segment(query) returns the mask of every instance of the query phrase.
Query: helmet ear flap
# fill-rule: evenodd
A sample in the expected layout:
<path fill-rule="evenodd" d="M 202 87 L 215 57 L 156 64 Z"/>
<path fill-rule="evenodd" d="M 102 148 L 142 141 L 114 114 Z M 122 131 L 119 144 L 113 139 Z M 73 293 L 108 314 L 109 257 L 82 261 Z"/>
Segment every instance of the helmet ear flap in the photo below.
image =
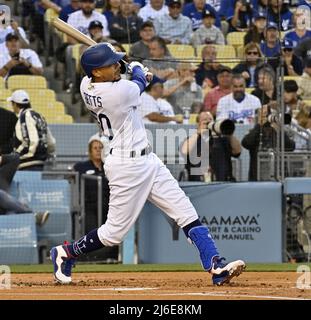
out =
<path fill-rule="evenodd" d="M 121 59 L 119 62 L 121 65 L 121 71 L 120 69 L 121 74 L 123 74 L 127 73 L 127 68 L 128 64 L 125 60 Z"/>

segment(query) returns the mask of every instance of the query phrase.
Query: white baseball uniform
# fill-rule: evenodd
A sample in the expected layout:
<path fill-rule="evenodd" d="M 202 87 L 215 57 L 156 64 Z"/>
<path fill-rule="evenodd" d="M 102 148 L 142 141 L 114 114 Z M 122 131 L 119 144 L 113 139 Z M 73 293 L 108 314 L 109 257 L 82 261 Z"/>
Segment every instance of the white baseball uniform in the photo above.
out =
<path fill-rule="evenodd" d="M 151 152 L 141 156 L 141 151 L 148 146 L 147 136 L 142 119 L 137 109 L 141 102 L 139 86 L 131 81 L 122 79 L 114 82 L 91 83 L 91 79 L 85 76 L 82 80 L 80 88 L 81 94 L 86 106 L 97 119 L 100 124 L 105 135 L 109 135 L 111 151 L 104 164 L 105 173 L 109 181 L 110 193 L 109 210 L 106 223 L 98 229 L 98 237 L 105 246 L 119 245 L 137 219 L 147 199 L 164 211 L 170 217 L 175 220 L 181 228 L 198 219 L 197 213 L 190 201 L 161 160 Z M 135 150 L 135 156 L 132 155 Z"/>

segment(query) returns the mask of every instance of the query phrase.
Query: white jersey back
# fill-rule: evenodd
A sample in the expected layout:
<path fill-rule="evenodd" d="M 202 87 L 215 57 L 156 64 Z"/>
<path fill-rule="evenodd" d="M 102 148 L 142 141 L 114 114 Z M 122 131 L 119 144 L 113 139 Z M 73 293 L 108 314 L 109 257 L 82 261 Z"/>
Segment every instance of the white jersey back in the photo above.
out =
<path fill-rule="evenodd" d="M 109 137 L 110 143 L 110 147 L 119 150 L 140 150 L 146 147 L 148 143 L 146 132 L 142 119 L 137 109 L 141 105 L 140 91 L 138 85 L 131 81 L 121 79 L 115 82 L 110 82 L 92 83 L 90 78 L 86 76 L 82 79 L 80 87 L 80 92 L 86 106 L 96 118 L 102 129 L 104 135 Z"/>

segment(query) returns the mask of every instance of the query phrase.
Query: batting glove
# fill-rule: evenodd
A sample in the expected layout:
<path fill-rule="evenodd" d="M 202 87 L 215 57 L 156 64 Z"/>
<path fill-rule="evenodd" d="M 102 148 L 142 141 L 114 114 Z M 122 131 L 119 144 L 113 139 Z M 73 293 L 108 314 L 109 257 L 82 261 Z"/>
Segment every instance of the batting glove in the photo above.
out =
<path fill-rule="evenodd" d="M 133 72 L 134 67 L 138 66 L 139 67 L 143 70 L 145 76 L 147 76 L 147 75 L 149 71 L 150 70 L 139 62 L 134 62 L 136 61 L 132 62 L 128 65 L 128 73 L 130 74 L 134 73 Z"/>

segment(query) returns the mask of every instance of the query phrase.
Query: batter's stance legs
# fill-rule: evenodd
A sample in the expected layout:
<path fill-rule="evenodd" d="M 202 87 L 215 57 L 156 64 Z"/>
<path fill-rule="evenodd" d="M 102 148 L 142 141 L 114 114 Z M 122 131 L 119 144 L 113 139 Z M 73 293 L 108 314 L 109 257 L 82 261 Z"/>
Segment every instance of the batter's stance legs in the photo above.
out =
<path fill-rule="evenodd" d="M 241 260 L 234 261 L 227 264 L 223 262 L 224 258 L 221 258 L 217 249 L 214 241 L 211 236 L 207 227 L 203 226 L 199 220 L 196 220 L 183 228 L 186 235 L 197 248 L 199 252 L 203 268 L 212 274 L 212 278 L 213 284 L 220 285 L 227 283 L 234 277 L 240 275 L 245 268 L 245 263 Z M 54 267 L 54 277 L 57 282 L 64 284 L 71 283 L 71 271 L 75 260 L 79 255 L 88 253 L 104 247 L 98 236 L 98 229 L 94 229 L 88 234 L 71 244 L 57 246 L 51 249 L 51 257 Z"/>

